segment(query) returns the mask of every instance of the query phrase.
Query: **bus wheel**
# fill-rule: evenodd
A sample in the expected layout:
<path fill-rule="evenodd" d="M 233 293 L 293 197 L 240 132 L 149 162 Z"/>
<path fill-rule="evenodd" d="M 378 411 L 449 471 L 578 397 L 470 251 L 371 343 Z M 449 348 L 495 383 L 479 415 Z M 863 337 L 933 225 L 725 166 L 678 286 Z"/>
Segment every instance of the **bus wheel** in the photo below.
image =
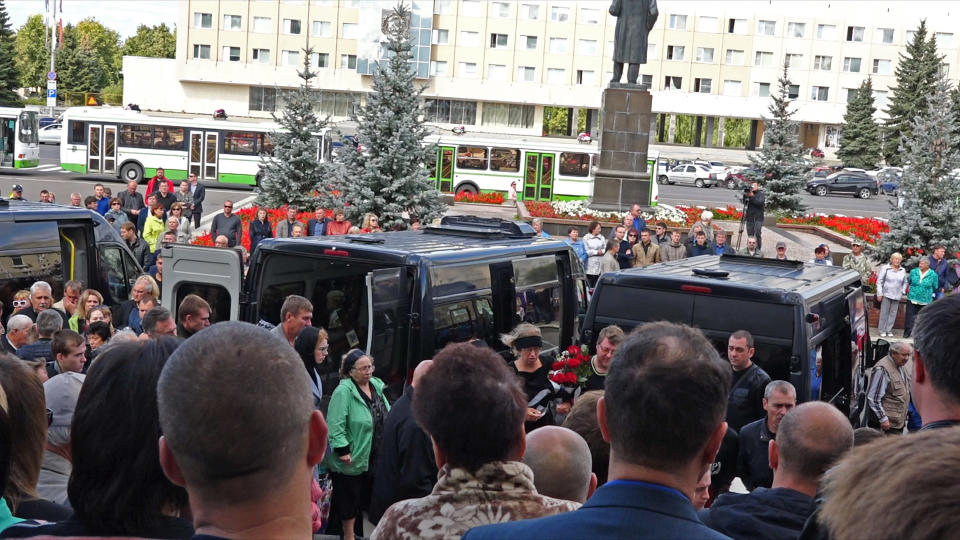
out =
<path fill-rule="evenodd" d="M 263 177 L 263 173 L 258 171 L 255 177 L 255 183 L 254 187 L 261 187 L 261 185 Z"/>
<path fill-rule="evenodd" d="M 478 193 L 478 189 L 475 185 L 471 184 L 462 184 L 456 188 L 456 194 L 458 195 L 462 193 L 468 193 L 474 195 Z"/>
<path fill-rule="evenodd" d="M 120 176 L 125 182 L 136 181 L 138 184 L 142 182 L 144 178 L 144 173 L 142 167 L 135 163 L 128 163 L 121 166 Z"/>

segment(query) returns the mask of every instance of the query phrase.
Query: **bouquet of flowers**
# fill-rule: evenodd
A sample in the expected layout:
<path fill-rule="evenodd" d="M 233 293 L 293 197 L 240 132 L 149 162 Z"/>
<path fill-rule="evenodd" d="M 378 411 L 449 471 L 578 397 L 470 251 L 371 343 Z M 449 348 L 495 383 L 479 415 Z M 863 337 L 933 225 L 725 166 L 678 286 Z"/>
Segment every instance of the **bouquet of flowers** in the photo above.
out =
<path fill-rule="evenodd" d="M 587 380 L 591 373 L 590 358 L 589 349 L 585 346 L 580 346 L 572 345 L 556 356 L 556 361 L 552 364 L 549 376 L 550 380 L 561 385 L 576 385 Z"/>

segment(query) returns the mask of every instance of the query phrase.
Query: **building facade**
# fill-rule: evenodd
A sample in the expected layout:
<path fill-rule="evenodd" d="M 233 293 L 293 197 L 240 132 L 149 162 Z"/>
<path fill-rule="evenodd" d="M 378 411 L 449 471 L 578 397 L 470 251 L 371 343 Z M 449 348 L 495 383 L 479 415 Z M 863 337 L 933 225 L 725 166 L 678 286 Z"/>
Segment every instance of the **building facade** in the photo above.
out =
<path fill-rule="evenodd" d="M 867 76 L 872 77 L 877 109 L 885 109 L 899 56 L 922 18 L 935 35 L 948 77 L 955 82 L 960 74 L 960 7 L 949 1 L 695 1 L 659 0 L 659 18 L 649 38 L 648 63 L 641 67 L 641 81 L 651 87 L 657 120 L 655 141 L 694 145 L 753 148 L 762 141 L 762 122 L 785 61 L 789 64 L 792 96 L 804 146 L 824 148 L 828 158 L 836 151 L 847 100 Z M 425 84 L 425 119 L 443 129 L 462 124 L 476 132 L 540 135 L 546 106 L 567 108 L 572 119 L 585 109 L 587 126 L 594 124 L 603 88 L 611 77 L 615 18 L 608 14 L 605 0 L 563 1 L 414 0 L 411 15 L 417 76 Z M 124 58 L 125 100 L 145 108 L 206 114 L 221 108 L 233 116 L 266 116 L 278 109 L 281 90 L 299 85 L 297 74 L 307 47 L 321 94 L 319 109 L 336 121 L 346 119 L 351 104 L 369 91 L 372 71 L 381 53 L 381 22 L 391 3 L 372 0 L 186 0 L 180 3 L 175 60 Z"/>

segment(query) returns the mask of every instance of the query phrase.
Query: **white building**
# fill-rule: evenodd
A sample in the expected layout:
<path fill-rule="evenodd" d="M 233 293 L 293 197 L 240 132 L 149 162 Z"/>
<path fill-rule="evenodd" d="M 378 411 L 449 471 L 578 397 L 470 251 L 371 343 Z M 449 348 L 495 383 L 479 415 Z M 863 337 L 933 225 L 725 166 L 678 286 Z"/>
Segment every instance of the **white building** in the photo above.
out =
<path fill-rule="evenodd" d="M 762 122 L 784 61 L 788 61 L 804 145 L 823 147 L 829 158 L 836 148 L 847 99 L 867 76 L 872 76 L 878 110 L 884 109 L 899 57 L 921 19 L 926 19 L 929 31 L 935 34 L 948 76 L 955 82 L 960 74 L 960 4 L 944 1 L 695 1 L 659 0 L 659 19 L 651 34 L 648 63 L 641 67 L 642 81 L 652 87 L 654 111 L 659 114 L 655 140 L 707 146 L 756 146 L 762 138 Z M 417 72 L 423 83 L 427 120 L 444 128 L 464 123 L 471 131 L 540 135 L 545 105 L 587 110 L 591 126 L 611 71 L 615 18 L 607 14 L 606 0 L 548 1 L 414 0 L 412 20 Z M 124 100 L 145 108 L 206 114 L 221 108 L 233 116 L 267 116 L 277 108 L 277 90 L 298 85 L 297 71 L 304 48 L 313 47 L 312 64 L 318 70 L 317 87 L 323 90 L 319 109 L 336 120 L 345 119 L 351 102 L 370 90 L 370 72 L 380 55 L 381 17 L 393 2 L 369 0 L 186 0 L 180 3 L 175 60 L 124 57 Z"/>

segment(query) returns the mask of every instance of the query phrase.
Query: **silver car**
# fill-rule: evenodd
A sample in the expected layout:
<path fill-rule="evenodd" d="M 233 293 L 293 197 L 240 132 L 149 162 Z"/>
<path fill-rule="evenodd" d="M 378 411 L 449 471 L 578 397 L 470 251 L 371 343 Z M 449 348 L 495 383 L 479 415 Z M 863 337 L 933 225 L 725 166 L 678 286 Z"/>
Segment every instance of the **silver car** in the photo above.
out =
<path fill-rule="evenodd" d="M 671 169 L 665 174 L 660 175 L 658 178 L 659 184 L 684 184 L 693 185 L 700 188 L 707 187 L 711 187 L 717 183 L 716 174 L 711 171 L 708 167 L 702 165 L 686 164 L 681 164 Z"/>
<path fill-rule="evenodd" d="M 54 124 L 50 124 L 39 129 L 38 135 L 40 144 L 60 144 L 62 131 L 62 126 L 59 122 Z"/>

